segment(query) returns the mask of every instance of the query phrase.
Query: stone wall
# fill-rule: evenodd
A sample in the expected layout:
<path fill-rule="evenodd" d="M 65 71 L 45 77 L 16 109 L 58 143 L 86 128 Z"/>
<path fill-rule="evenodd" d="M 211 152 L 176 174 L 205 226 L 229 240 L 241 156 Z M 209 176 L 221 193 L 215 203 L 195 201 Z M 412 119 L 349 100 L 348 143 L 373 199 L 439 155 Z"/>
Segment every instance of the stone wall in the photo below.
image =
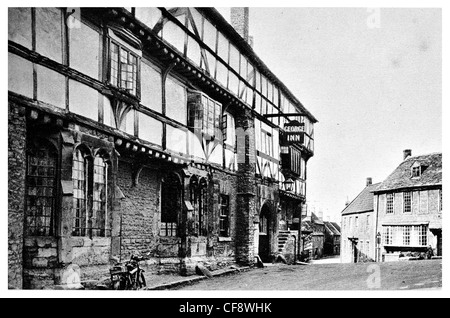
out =
<path fill-rule="evenodd" d="M 9 108 L 8 115 L 8 288 L 22 288 L 22 265 L 24 210 L 24 202 L 23 198 L 25 191 L 25 180 L 26 162 L 25 158 L 26 136 L 26 120 L 24 115 L 25 111 L 24 107 L 16 105 L 12 102 L 8 103 Z"/>
<path fill-rule="evenodd" d="M 255 174 L 256 170 L 255 141 L 254 119 L 249 110 L 243 110 L 236 117 L 237 155 L 238 169 L 237 191 L 236 238 L 236 254 L 237 262 L 246 265 L 254 265 L 255 231 L 255 223 L 258 223 L 258 214 L 256 204 Z"/>
<path fill-rule="evenodd" d="M 119 161 L 117 177 L 117 184 L 124 196 L 121 201 L 120 207 L 121 211 L 121 227 L 120 231 L 121 243 L 121 260 L 128 259 L 134 253 L 146 253 L 150 252 L 151 256 L 178 257 L 178 246 L 177 242 L 167 242 L 169 246 L 166 248 L 161 248 L 157 236 L 159 227 L 158 225 L 160 218 L 160 177 L 158 177 L 157 172 L 146 167 L 142 168 L 136 184 L 133 175 L 133 167 L 131 163 L 123 161 Z"/>

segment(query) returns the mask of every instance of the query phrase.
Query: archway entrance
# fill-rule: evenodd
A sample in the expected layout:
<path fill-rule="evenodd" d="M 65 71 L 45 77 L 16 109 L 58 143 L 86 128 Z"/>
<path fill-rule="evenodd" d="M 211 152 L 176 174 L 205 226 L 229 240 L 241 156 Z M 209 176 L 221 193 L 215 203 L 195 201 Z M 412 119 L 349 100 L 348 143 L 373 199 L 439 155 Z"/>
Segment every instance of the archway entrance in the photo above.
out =
<path fill-rule="evenodd" d="M 263 262 L 270 262 L 271 248 L 271 243 L 273 227 L 273 223 L 271 220 L 271 210 L 268 204 L 264 204 L 262 208 L 260 213 L 259 224 L 259 239 L 258 254 Z"/>

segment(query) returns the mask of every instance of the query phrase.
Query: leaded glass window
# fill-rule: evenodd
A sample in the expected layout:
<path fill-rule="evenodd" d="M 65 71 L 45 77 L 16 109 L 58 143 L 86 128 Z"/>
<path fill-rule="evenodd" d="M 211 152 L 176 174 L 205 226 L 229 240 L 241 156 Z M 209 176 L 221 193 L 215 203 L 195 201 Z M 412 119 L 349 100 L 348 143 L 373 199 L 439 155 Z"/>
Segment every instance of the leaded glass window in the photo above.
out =
<path fill-rule="evenodd" d="M 136 95 L 138 82 L 137 80 L 138 72 L 138 57 L 126 48 L 118 44 L 111 40 L 110 45 L 110 73 L 109 80 L 111 84 L 117 87 L 125 90 L 131 94 Z"/>
<path fill-rule="evenodd" d="M 203 178 L 199 180 L 197 177 L 193 176 L 190 181 L 190 200 L 194 210 L 193 213 L 194 232 L 196 235 L 205 236 L 207 235 L 207 228 L 206 217 L 208 209 L 207 206 L 208 201 L 207 198 L 207 181 Z"/>
<path fill-rule="evenodd" d="M 32 236 L 51 236 L 55 234 L 55 220 L 56 186 L 57 155 L 55 150 L 51 144 L 43 141 L 32 146 L 27 156 L 26 197 L 26 213 L 25 222 L 26 234 Z"/>
<path fill-rule="evenodd" d="M 93 201 L 92 214 L 90 218 L 91 224 L 92 236 L 106 236 L 106 222 L 107 200 L 107 169 L 108 165 L 105 159 L 99 155 L 97 155 L 94 160 L 94 166 L 93 177 L 94 181 L 93 186 Z"/>
<path fill-rule="evenodd" d="M 88 180 L 87 174 L 88 168 L 88 162 L 85 156 L 81 150 L 77 149 L 74 153 L 73 158 L 72 179 L 73 177 L 73 203 L 74 221 L 72 233 L 73 236 L 86 236 L 87 220 L 87 192 L 88 188 L 87 184 Z"/>

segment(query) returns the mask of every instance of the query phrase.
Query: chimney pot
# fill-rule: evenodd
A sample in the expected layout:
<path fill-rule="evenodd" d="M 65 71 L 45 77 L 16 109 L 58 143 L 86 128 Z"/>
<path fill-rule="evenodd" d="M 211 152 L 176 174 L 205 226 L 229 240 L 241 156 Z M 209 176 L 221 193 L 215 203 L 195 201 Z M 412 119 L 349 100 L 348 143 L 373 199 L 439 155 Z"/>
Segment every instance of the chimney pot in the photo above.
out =
<path fill-rule="evenodd" d="M 405 149 L 403 152 L 403 158 L 404 160 L 408 158 L 408 157 L 412 155 L 412 150 L 410 149 Z"/>
<path fill-rule="evenodd" d="M 368 186 L 372 184 L 372 178 L 370 177 L 369 176 L 366 180 L 366 186 Z"/>

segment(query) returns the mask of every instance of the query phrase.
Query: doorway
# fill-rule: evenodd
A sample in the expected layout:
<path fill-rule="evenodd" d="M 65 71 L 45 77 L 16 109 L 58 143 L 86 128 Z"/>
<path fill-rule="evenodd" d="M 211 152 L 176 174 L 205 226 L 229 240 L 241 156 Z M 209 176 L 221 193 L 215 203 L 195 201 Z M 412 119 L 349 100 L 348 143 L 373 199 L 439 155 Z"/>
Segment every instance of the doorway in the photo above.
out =
<path fill-rule="evenodd" d="M 263 262 L 270 262 L 271 246 L 271 236 L 272 227 L 270 219 L 270 208 L 265 204 L 261 210 L 259 221 L 259 239 L 258 254 Z"/>

